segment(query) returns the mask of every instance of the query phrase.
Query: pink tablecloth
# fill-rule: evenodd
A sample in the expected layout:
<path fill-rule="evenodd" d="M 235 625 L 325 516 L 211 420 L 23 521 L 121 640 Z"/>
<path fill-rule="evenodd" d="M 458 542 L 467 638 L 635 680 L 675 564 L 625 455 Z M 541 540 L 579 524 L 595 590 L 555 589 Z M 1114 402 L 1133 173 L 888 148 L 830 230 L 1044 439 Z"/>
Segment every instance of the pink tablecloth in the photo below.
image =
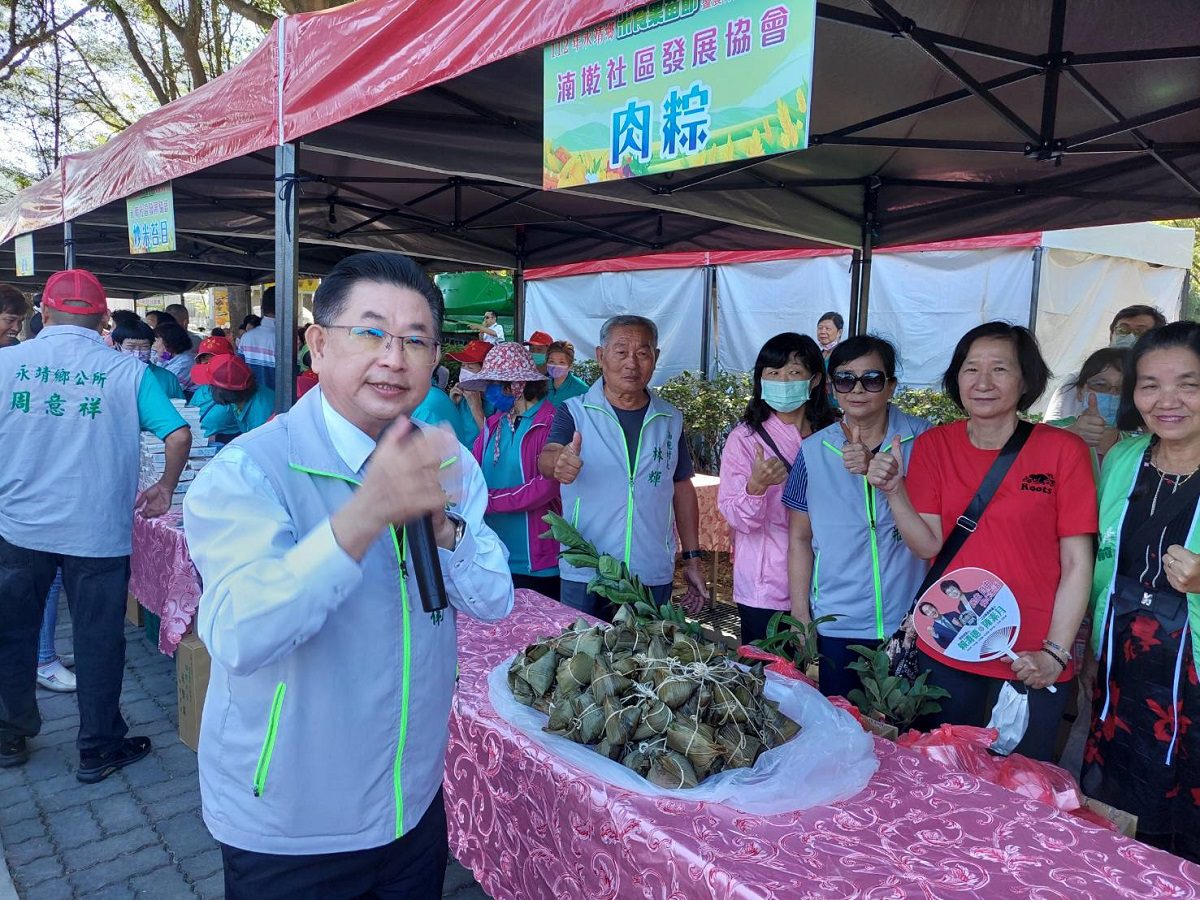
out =
<path fill-rule="evenodd" d="M 190 558 L 178 511 L 173 511 L 157 519 L 146 519 L 135 515 L 129 590 L 142 606 L 160 617 L 159 650 L 171 657 L 195 616 L 201 593 L 199 576 Z"/>
<path fill-rule="evenodd" d="M 486 676 L 493 666 L 539 636 L 555 633 L 576 614 L 530 591 L 517 591 L 517 609 L 507 620 L 491 626 L 459 618 L 461 679 L 452 718 L 445 787 L 452 851 L 495 899 L 532 900 L 543 898 L 810 898 L 1007 898 L 1200 897 L 1200 867 L 968 776 L 953 773 L 883 740 L 876 741 L 881 768 L 865 790 L 848 802 L 764 819 L 705 803 L 650 799 L 579 774 L 501 721 L 487 699 Z"/>

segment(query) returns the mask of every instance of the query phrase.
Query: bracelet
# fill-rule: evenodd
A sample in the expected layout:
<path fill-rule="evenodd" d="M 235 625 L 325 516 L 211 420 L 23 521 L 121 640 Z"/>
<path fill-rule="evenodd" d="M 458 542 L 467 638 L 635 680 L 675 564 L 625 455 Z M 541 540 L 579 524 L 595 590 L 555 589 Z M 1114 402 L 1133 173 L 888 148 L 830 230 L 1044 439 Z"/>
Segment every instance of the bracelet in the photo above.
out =
<path fill-rule="evenodd" d="M 1067 661 L 1054 652 L 1047 648 L 1043 648 L 1042 651 L 1051 657 L 1054 661 L 1058 662 L 1060 666 L 1060 670 L 1065 671 L 1067 665 Z"/>
<path fill-rule="evenodd" d="M 1043 649 L 1055 651 L 1063 656 L 1069 661 L 1071 658 L 1071 654 L 1068 649 L 1046 638 L 1043 642 Z"/>
<path fill-rule="evenodd" d="M 685 561 L 703 557 L 703 551 L 697 549 L 695 550 L 689 550 L 681 552 L 681 559 Z"/>

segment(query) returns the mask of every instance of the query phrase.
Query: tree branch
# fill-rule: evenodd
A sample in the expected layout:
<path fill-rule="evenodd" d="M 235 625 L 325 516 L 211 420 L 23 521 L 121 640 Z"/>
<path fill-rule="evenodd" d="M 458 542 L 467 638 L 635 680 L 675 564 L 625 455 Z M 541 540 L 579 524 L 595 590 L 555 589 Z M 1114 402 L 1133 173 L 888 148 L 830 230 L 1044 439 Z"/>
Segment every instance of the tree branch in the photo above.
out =
<path fill-rule="evenodd" d="M 265 31 L 271 28 L 276 19 L 275 14 L 259 8 L 246 0 L 220 0 L 224 5 L 232 12 L 254 23 Z"/>
<path fill-rule="evenodd" d="M 168 95 L 166 87 L 160 80 L 142 52 L 139 44 L 138 37 L 127 15 L 120 6 L 118 0 L 108 0 L 105 5 L 106 9 L 114 15 L 124 34 L 131 55 L 160 105 L 165 105 L 173 98 Z"/>

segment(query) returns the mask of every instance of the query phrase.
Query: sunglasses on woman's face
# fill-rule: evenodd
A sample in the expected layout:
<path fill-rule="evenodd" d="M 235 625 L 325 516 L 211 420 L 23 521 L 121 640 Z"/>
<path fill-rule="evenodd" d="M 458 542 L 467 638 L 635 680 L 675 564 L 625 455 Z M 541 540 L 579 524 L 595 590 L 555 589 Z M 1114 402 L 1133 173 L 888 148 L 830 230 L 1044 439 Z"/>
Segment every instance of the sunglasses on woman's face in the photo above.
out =
<path fill-rule="evenodd" d="M 870 370 L 859 375 L 846 371 L 840 371 L 835 373 L 832 378 L 833 387 L 837 393 L 847 394 L 853 391 L 856 384 L 861 383 L 865 392 L 878 393 L 883 391 L 887 383 L 887 377 L 884 372 L 877 370 Z"/>

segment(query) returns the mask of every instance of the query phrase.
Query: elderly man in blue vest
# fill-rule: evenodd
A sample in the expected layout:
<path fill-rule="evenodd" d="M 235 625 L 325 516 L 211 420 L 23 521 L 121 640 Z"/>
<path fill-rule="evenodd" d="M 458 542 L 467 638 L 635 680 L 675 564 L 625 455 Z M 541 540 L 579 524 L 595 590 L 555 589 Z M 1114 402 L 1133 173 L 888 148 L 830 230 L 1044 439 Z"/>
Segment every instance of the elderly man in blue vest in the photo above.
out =
<path fill-rule="evenodd" d="M 659 357 L 657 326 L 649 318 L 620 314 L 603 323 L 596 353 L 602 375 L 585 395 L 567 400 L 556 413 L 547 442 L 538 460 L 541 473 L 560 482 L 564 516 L 600 551 L 622 559 L 661 604 L 670 600 L 675 563 L 675 527 L 682 545 L 685 577 L 691 591 L 706 599 L 709 594 L 699 567 L 698 500 L 691 480 L 694 471 L 680 411 L 648 389 Z M 595 570 L 575 567 L 561 562 L 562 602 L 587 613 L 611 621 L 612 605 L 586 590 Z"/>
<path fill-rule="evenodd" d="M 474 458 L 447 434 L 409 419 L 429 388 L 438 352 L 443 303 L 439 290 L 411 259 L 394 253 L 365 253 L 345 258 L 324 278 L 314 298 L 314 318 L 307 337 L 321 385 L 305 394 L 291 411 L 236 439 L 199 474 L 184 503 L 189 548 L 204 582 L 197 631 L 214 660 L 198 748 L 204 822 L 222 846 L 227 898 L 358 897 L 439 897 L 447 859 L 446 819 L 441 790 L 456 665 L 455 612 L 495 621 L 512 610 L 513 588 L 502 543 L 483 522 L 488 490 Z M 426 613 L 410 551 L 409 522 L 430 516 L 451 609 Z"/>
<path fill-rule="evenodd" d="M 35 695 L 39 630 L 49 589 L 59 567 L 72 615 L 79 715 L 77 780 L 92 784 L 147 755 L 152 742 L 146 737 L 126 737 L 128 729 L 119 709 L 125 658 L 124 620 L 135 504 L 146 518 L 166 513 L 192 442 L 186 423 L 139 360 L 105 346 L 99 333 L 108 313 L 105 290 L 89 271 L 71 270 L 51 275 L 42 298 L 44 326 L 36 338 L 0 352 L 0 448 L 5 464 L 0 470 L 0 768 L 24 763 L 30 755 L 26 740 L 39 734 L 41 722 Z M 165 441 L 164 476 L 137 499 L 140 430 L 150 430 Z"/>

